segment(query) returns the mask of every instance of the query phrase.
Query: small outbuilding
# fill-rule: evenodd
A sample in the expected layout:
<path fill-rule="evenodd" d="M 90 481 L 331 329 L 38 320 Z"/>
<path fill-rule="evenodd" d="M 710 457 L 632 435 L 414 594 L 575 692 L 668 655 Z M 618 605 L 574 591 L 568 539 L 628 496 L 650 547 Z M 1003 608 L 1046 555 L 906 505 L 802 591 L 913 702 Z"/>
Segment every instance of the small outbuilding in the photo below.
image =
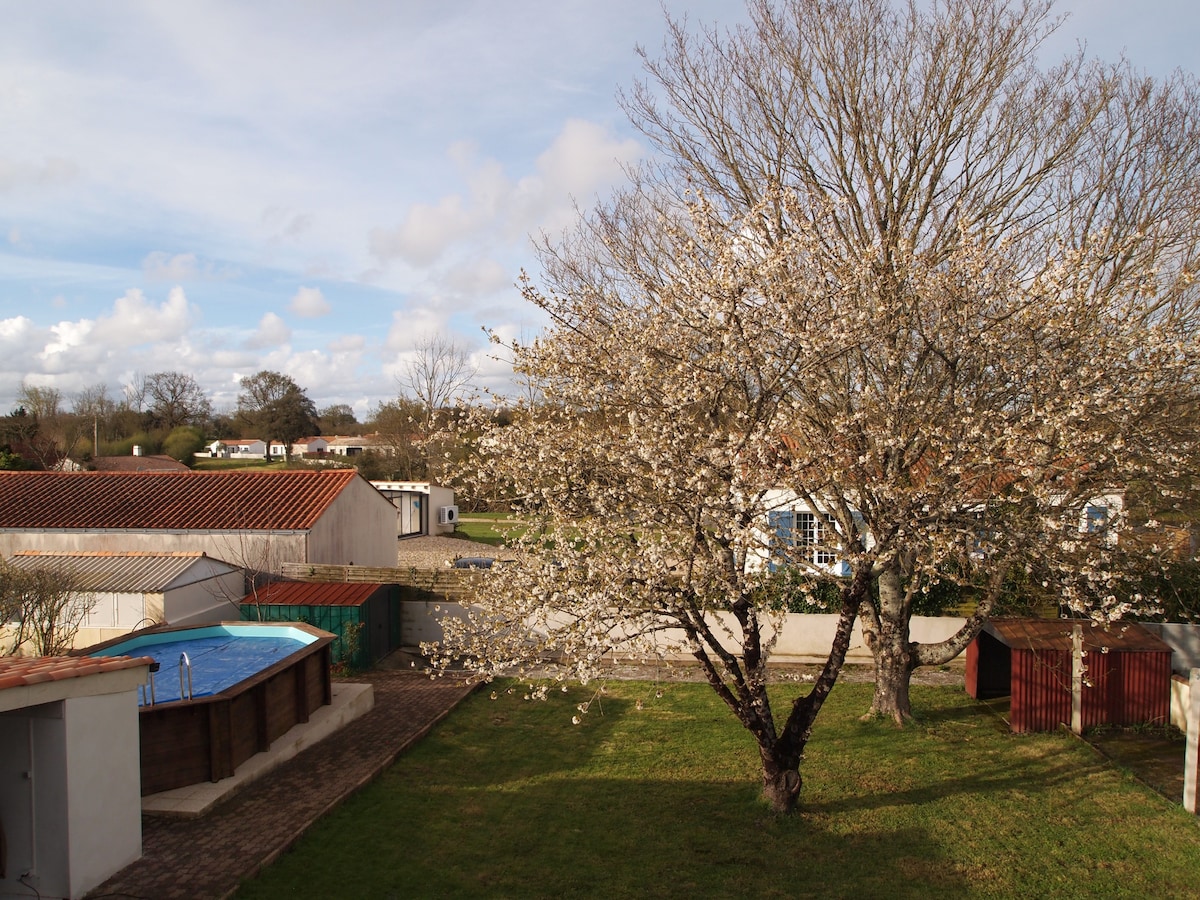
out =
<path fill-rule="evenodd" d="M 145 682 L 153 659 L 121 657 L 103 659 L 88 657 L 0 658 L 0 897 L 80 897 L 141 856 L 141 799 L 139 762 L 138 687 Z"/>
<path fill-rule="evenodd" d="M 1080 626 L 1084 672 L 1081 687 L 1082 728 L 1105 724 L 1122 725 L 1169 722 L 1172 648 L 1136 623 L 1120 622 L 1104 627 L 1086 620 L 1019 618 L 993 618 L 967 649 L 965 683 L 967 693 L 978 700 L 1011 696 L 1010 726 L 1013 732 L 1051 731 L 1072 721 L 1073 660 L 1073 629 Z"/>
<path fill-rule="evenodd" d="M 268 584 L 241 600 L 242 619 L 253 621 L 303 622 L 336 635 L 332 648 L 332 662 L 356 669 L 367 669 L 401 645 L 400 590 L 398 584 L 302 582 L 279 581 Z"/>
<path fill-rule="evenodd" d="M 154 553 L 136 552 L 93 552 L 59 553 L 25 550 L 14 555 L 7 563 L 18 571 L 32 571 L 42 568 L 71 573 L 74 588 L 86 598 L 87 612 L 81 617 L 73 645 L 79 648 L 106 641 L 153 624 L 185 625 L 215 623 L 230 618 L 246 587 L 244 570 L 199 552 Z"/>

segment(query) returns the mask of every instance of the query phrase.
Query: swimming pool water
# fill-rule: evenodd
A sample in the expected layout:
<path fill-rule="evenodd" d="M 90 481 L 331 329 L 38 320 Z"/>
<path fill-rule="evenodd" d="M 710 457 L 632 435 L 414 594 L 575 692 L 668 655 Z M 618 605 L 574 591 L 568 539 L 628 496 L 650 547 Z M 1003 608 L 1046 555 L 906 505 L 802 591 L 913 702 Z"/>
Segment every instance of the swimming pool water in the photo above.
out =
<path fill-rule="evenodd" d="M 137 648 L 136 654 L 153 657 L 161 665 L 155 676 L 155 702 L 162 703 L 181 699 L 179 671 L 180 654 L 186 653 L 191 663 L 193 697 L 215 694 L 256 674 L 304 647 L 304 641 L 278 636 L 262 637 L 224 634 L 217 636 L 190 638 L 153 644 Z"/>

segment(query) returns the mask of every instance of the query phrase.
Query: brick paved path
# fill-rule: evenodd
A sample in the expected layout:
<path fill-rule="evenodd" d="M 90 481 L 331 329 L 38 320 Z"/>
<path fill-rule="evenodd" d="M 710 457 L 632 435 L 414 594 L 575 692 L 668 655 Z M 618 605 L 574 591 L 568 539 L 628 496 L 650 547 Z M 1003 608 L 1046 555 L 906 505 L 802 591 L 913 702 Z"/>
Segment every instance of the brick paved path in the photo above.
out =
<path fill-rule="evenodd" d="M 89 898 L 145 898 L 151 900 L 218 898 L 230 896 L 242 879 L 254 874 L 284 852 L 322 815 L 372 779 L 454 707 L 473 688 L 450 678 L 434 680 L 408 671 L 378 671 L 352 679 L 374 685 L 374 709 L 250 785 L 223 804 L 195 819 L 143 816 L 143 856 L 90 893 Z"/>

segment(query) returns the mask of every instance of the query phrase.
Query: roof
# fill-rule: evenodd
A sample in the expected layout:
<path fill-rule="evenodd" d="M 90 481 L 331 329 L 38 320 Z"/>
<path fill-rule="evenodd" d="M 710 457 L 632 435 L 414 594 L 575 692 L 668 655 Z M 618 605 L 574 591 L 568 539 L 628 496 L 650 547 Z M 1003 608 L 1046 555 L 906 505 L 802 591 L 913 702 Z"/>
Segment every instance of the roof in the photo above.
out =
<path fill-rule="evenodd" d="M 120 473 L 0 472 L 0 530 L 207 530 L 226 531 L 309 530 L 350 483 L 360 477 L 354 469 L 318 471 L 236 472 L 161 472 Z"/>
<path fill-rule="evenodd" d="M 190 472 L 189 467 L 169 456 L 163 455 L 138 456 L 132 455 L 126 456 L 108 456 L 94 457 L 86 464 L 90 471 L 109 472 L 130 472 L 163 471 Z"/>
<path fill-rule="evenodd" d="M 78 589 L 87 592 L 104 591 L 118 593 L 154 593 L 162 591 L 200 560 L 209 558 L 201 552 L 159 553 L 115 553 L 101 552 L 57 553 L 41 551 L 18 551 L 8 563 L 16 569 L 27 570 L 46 567 L 69 569 L 74 575 Z M 214 558 L 216 563 L 233 571 L 235 567 Z"/>
<path fill-rule="evenodd" d="M 1088 620 L 1013 618 L 992 618 L 983 629 L 1009 647 L 1020 650 L 1071 652 L 1071 640 L 1073 625 L 1082 625 L 1083 648 L 1089 651 L 1172 652 L 1170 646 L 1136 623 L 1128 622 L 1117 622 L 1105 627 Z"/>
<path fill-rule="evenodd" d="M 248 595 L 242 600 L 243 604 L 287 605 L 294 606 L 358 606 L 364 603 L 384 586 L 378 583 L 283 582 L 273 582 L 258 592 L 258 596 Z"/>
<path fill-rule="evenodd" d="M 0 657 L 0 690 L 16 687 L 24 687 L 42 683 L 83 677 L 106 672 L 111 672 L 151 665 L 154 660 L 148 657 L 133 658 L 125 656 L 110 657 L 64 657 Z"/>

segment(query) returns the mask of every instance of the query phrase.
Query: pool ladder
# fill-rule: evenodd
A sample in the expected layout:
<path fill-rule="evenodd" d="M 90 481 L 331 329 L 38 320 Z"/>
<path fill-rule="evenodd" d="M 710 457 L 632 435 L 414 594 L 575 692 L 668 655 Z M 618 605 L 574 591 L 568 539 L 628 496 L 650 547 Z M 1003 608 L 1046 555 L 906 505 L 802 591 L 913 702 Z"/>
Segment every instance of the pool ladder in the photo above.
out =
<path fill-rule="evenodd" d="M 190 660 L 186 652 L 181 652 L 179 662 L 180 694 L 182 699 L 191 700 L 193 692 L 192 687 L 192 670 Z M 186 695 L 184 689 L 185 681 L 185 671 L 186 673 Z"/>
<path fill-rule="evenodd" d="M 160 665 L 156 660 L 150 664 L 148 675 L 148 684 L 141 685 L 142 700 L 141 706 L 152 706 L 156 704 L 155 689 L 155 673 L 159 671 Z M 148 703 L 147 700 L 147 686 L 148 688 Z"/>
<path fill-rule="evenodd" d="M 186 652 L 181 652 L 179 660 L 180 700 L 193 700 L 192 671 L 190 660 Z M 150 665 L 148 686 L 149 692 L 149 701 L 147 705 L 147 685 L 141 685 L 143 706 L 148 705 L 152 706 L 156 704 L 154 675 L 160 668 L 158 661 Z"/>

